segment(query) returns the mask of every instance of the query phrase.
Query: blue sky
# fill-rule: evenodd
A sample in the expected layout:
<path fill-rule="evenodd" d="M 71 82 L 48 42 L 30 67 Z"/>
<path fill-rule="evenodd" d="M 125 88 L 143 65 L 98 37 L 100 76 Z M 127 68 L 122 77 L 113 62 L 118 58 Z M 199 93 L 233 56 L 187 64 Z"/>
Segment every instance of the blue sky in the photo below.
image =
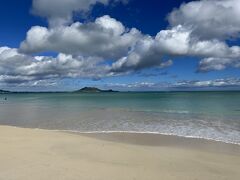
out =
<path fill-rule="evenodd" d="M 239 46 L 240 22 L 240 2 L 236 0 L 228 0 L 224 1 L 218 0 L 187 1 L 175 0 L 162 1 L 156 0 L 94 0 L 90 1 L 80 0 L 54 0 L 49 4 L 47 0 L 3 0 L 0 9 L 0 20 L 1 24 L 0 35 L 0 88 L 19 91 L 45 91 L 74 90 L 86 86 L 97 86 L 101 88 L 110 88 L 122 90 L 166 90 L 179 89 L 183 90 L 208 89 L 240 89 L 240 50 Z M 198 10 L 207 6 L 208 8 Z"/>

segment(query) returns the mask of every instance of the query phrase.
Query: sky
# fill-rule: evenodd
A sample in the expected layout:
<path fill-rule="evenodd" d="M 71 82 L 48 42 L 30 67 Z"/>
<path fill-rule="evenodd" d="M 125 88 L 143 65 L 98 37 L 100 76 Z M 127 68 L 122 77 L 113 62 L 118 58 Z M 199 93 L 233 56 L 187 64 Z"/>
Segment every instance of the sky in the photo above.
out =
<path fill-rule="evenodd" d="M 166 1 L 152 0 L 41 0 L 2 0 L 0 8 L 0 20 L 1 24 L 0 35 L 0 89 L 19 91 L 70 91 L 79 89 L 86 86 L 93 86 L 101 88 L 128 91 L 192 90 L 240 90 L 240 0 L 204 0 L 194 1 L 170 0 Z"/>

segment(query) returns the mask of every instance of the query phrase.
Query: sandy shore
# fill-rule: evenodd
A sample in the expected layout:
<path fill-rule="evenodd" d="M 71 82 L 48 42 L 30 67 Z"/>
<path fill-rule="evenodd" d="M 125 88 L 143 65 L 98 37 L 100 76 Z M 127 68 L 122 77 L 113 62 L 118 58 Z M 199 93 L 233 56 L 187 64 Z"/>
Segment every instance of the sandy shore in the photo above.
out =
<path fill-rule="evenodd" d="M 203 180 L 222 180 L 236 180 L 240 179 L 240 146 L 202 140 L 180 138 L 171 136 L 138 134 L 121 134 L 117 133 L 111 134 L 93 134 L 89 135 L 58 132 L 43 130 L 26 129 L 3 126 L 0 126 L 0 180 L 157 180 L 161 179 L 166 180 Z"/>

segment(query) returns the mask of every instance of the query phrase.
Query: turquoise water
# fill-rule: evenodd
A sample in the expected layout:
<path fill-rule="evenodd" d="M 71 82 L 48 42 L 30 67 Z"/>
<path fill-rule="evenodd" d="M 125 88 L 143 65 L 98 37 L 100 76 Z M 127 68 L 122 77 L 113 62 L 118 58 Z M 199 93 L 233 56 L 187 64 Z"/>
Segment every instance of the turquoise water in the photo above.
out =
<path fill-rule="evenodd" d="M 195 137 L 216 140 L 231 143 L 235 143 L 240 144 L 240 92 L 161 92 L 157 93 L 98 93 L 94 94 L 54 93 L 0 94 L 0 125 L 10 125 L 24 127 L 65 130 L 85 132 L 127 131 L 128 132 L 143 132 L 167 134 L 189 137 Z M 7 100 L 3 100 L 6 96 Z"/>

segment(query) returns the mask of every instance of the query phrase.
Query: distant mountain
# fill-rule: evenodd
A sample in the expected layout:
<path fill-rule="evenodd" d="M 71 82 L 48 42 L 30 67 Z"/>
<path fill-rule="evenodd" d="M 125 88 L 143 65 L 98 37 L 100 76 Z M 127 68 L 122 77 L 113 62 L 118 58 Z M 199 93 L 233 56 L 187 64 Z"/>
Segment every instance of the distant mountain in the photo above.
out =
<path fill-rule="evenodd" d="M 110 92 L 117 92 L 119 91 L 115 91 L 111 89 L 109 90 L 102 90 L 98 88 L 94 87 L 85 87 L 81 89 L 74 92 L 81 93 L 95 93 Z"/>
<path fill-rule="evenodd" d="M 10 91 L 0 90 L 0 94 L 5 94 L 10 93 Z"/>

